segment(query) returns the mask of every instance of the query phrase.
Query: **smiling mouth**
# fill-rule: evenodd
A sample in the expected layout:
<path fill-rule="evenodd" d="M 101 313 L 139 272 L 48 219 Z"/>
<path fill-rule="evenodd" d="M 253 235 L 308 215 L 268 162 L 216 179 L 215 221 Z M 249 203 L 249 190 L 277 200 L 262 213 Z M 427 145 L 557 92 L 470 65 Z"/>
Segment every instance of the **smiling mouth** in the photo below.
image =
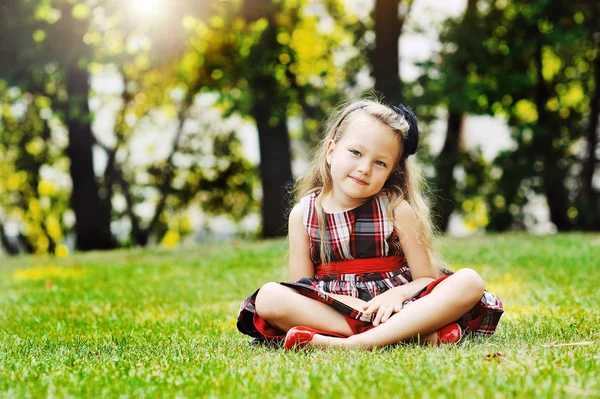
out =
<path fill-rule="evenodd" d="M 369 184 L 365 181 L 361 179 L 350 176 L 351 179 L 358 184 L 363 185 L 367 185 Z"/>

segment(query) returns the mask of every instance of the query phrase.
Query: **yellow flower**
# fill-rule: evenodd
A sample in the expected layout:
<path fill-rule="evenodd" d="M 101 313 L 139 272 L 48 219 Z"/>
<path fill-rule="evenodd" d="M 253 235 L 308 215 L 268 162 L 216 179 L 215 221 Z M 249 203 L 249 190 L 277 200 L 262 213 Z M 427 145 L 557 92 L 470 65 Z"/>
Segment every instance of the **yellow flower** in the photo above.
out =
<path fill-rule="evenodd" d="M 175 247 L 179 242 L 180 240 L 180 236 L 179 232 L 173 230 L 169 230 L 165 235 L 163 238 L 161 243 L 164 247 L 171 248 Z"/>
<path fill-rule="evenodd" d="M 69 250 L 67 246 L 62 244 L 60 245 L 58 245 L 55 250 L 55 255 L 58 257 L 67 257 L 69 254 Z"/>

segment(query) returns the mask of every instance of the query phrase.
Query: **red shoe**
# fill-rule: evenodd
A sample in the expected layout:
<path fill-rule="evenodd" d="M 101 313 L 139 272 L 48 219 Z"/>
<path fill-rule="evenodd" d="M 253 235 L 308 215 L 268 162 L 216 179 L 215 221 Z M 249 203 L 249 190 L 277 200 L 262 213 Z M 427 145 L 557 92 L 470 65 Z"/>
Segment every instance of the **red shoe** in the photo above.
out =
<path fill-rule="evenodd" d="M 462 335 L 462 330 L 459 324 L 455 323 L 451 323 L 437 331 L 437 337 L 438 339 L 435 345 L 438 346 L 442 344 L 455 344 L 461 341 Z"/>
<path fill-rule="evenodd" d="M 304 347 L 311 342 L 314 335 L 316 334 L 336 337 L 347 338 L 343 335 L 331 332 L 322 331 L 303 326 L 297 326 L 292 328 L 287 332 L 284 343 L 284 349 L 286 350 L 299 349 Z"/>

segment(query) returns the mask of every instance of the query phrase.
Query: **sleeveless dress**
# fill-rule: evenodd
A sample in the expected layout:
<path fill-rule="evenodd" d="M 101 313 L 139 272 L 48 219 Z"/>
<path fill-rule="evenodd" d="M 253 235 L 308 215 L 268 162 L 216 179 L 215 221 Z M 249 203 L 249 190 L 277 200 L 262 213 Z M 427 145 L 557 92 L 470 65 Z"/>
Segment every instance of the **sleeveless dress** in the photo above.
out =
<path fill-rule="evenodd" d="M 355 334 L 371 329 L 376 312 L 369 316 L 335 299 L 328 294 L 337 294 L 353 296 L 366 301 L 392 288 L 412 282 L 412 277 L 399 238 L 394 230 L 392 221 L 387 213 L 388 199 L 386 193 L 380 193 L 356 208 L 338 213 L 325 213 L 327 239 L 329 243 L 331 262 L 347 261 L 348 264 L 359 259 L 365 259 L 367 263 L 372 258 L 396 259 L 397 268 L 391 272 L 351 274 L 320 274 L 310 278 L 303 278 L 296 282 L 280 282 L 280 284 L 294 289 L 303 295 L 331 306 L 343 315 Z M 456 321 L 461 327 L 464 335 L 492 336 L 503 312 L 503 304 L 497 296 L 486 291 L 480 301 L 468 312 Z M 284 339 L 285 332 L 269 324 L 255 312 L 255 300 L 259 289 L 241 303 L 237 324 L 239 331 L 255 338 L 255 343 Z M 303 223 L 309 237 L 310 247 L 310 256 L 316 268 L 321 264 L 320 255 L 320 235 L 315 204 L 317 193 L 310 193 L 300 200 L 303 217 Z M 454 273 L 444 268 L 440 269 L 442 276 L 415 293 L 403 302 L 403 306 L 407 306 L 430 293 L 436 285 Z"/>

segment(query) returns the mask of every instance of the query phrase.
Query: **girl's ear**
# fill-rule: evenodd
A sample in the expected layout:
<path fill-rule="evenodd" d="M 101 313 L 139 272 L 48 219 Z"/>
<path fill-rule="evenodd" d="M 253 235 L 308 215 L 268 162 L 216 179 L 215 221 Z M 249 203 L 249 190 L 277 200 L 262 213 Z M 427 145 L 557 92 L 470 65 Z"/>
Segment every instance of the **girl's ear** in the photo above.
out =
<path fill-rule="evenodd" d="M 331 161 L 333 156 L 333 152 L 335 148 L 336 144 L 333 140 L 329 140 L 328 144 L 327 145 L 326 159 L 329 166 L 331 166 Z"/>

